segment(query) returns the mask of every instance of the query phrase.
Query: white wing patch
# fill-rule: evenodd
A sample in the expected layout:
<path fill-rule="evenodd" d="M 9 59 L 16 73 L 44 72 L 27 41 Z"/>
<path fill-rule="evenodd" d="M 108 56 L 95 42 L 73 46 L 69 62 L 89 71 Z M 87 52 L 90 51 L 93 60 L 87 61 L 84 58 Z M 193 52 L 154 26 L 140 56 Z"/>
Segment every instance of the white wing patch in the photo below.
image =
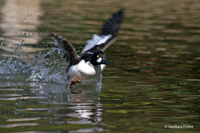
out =
<path fill-rule="evenodd" d="M 99 35 L 94 34 L 92 38 L 93 39 L 88 40 L 87 43 L 82 52 L 83 53 L 88 50 L 96 46 L 96 45 L 100 45 L 104 43 L 109 40 L 112 36 L 111 34 L 105 35 L 107 36 L 103 35 L 99 36 Z"/>

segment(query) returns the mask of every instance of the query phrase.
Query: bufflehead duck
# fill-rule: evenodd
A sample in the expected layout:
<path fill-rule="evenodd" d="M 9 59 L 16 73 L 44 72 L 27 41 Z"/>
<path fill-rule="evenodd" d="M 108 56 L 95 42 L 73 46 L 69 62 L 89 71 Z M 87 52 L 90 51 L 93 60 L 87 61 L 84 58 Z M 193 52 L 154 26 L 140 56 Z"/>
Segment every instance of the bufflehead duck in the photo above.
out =
<path fill-rule="evenodd" d="M 122 9 L 117 12 L 113 14 L 112 18 L 105 22 L 101 31 L 99 35 L 94 34 L 91 40 L 88 40 L 86 45 L 83 50 L 81 54 L 83 55 L 79 56 L 78 56 L 73 46 L 66 38 L 62 38 L 61 36 L 57 36 L 56 34 L 50 33 L 50 36 L 54 37 L 55 41 L 54 45 L 58 46 L 61 50 L 64 55 L 64 57 L 69 63 L 69 64 L 66 69 L 66 71 L 69 75 L 68 80 L 70 84 L 71 85 L 76 83 L 80 83 L 85 80 L 87 79 L 91 79 L 96 76 L 100 76 L 102 71 L 104 70 L 105 66 L 109 64 L 106 58 L 104 51 L 115 41 L 118 34 L 118 31 L 123 18 L 123 11 Z"/>

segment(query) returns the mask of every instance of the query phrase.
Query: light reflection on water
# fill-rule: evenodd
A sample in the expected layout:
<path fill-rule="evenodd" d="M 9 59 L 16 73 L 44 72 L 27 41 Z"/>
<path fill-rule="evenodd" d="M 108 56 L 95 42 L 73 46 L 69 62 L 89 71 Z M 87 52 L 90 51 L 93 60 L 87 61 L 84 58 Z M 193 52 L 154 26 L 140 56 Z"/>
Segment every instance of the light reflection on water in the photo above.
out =
<path fill-rule="evenodd" d="M 41 82 L 29 82 L 25 83 L 25 81 L 21 82 L 21 83 L 13 81 L 10 78 L 11 82 L 5 82 L 1 86 L 1 88 L 9 88 L 0 90 L 5 93 L 0 95 L 0 100 L 3 102 L 14 101 L 10 103 L 15 105 L 12 105 L 10 115 L 4 124 L 1 125 L 0 128 L 9 128 L 22 127 L 37 126 L 41 124 L 40 120 L 45 119 L 49 121 L 44 123 L 48 125 L 51 124 L 55 125 L 70 124 L 78 124 L 95 125 L 102 121 L 102 115 L 103 113 L 102 106 L 99 100 L 99 94 L 101 90 L 101 86 L 94 88 L 86 87 L 83 89 L 79 88 L 79 93 L 71 93 L 68 86 L 63 84 L 55 83 L 47 82 L 49 83 Z M 88 131 L 92 131 L 103 130 L 103 129 L 92 128 L 84 129 L 80 129 L 78 125 L 76 129 Z M 9 110 L 9 104 L 7 104 L 8 107 L 4 107 Z M 10 94 L 4 94 L 6 93 L 12 93 Z M 17 116 L 20 118 L 15 118 Z M 25 123 L 18 123 L 23 122 Z"/>
<path fill-rule="evenodd" d="M 199 32 L 199 11 L 200 4 L 198 0 L 189 1 L 185 0 L 169 1 L 108 1 L 104 2 L 100 1 L 63 1 L 26 1 L 20 0 L 21 4 L 13 4 L 10 0 L 0 4 L 2 16 L 0 22 L 0 26 L 3 32 L 0 32 L 1 45 L 0 50 L 0 127 L 2 132 L 33 132 L 99 132 L 103 131 L 120 132 L 179 132 L 183 131 L 194 132 L 198 132 L 199 128 L 199 52 Z M 79 54 L 85 44 L 86 40 L 90 39 L 93 33 L 98 33 L 104 20 L 110 17 L 111 13 L 120 9 L 125 8 L 125 19 L 120 30 L 118 40 L 106 50 L 107 59 L 110 61 L 110 65 L 104 70 L 102 81 L 97 85 L 79 85 L 71 90 L 66 82 L 67 74 L 64 73 L 67 64 L 57 49 L 52 45 L 53 41 L 47 35 L 49 31 L 54 32 L 68 38 L 75 46 Z M 166 129 L 164 125 L 193 125 L 194 129 Z M 9 14 L 16 20 L 31 14 L 31 17 L 25 17 L 29 24 L 13 21 L 8 22 Z M 14 8 L 5 13 L 5 8 L 11 8 L 9 7 L 26 7 L 19 11 L 26 13 L 11 13 L 15 12 Z M 34 9 L 38 9 L 36 13 Z M 10 23 L 11 27 L 7 26 Z"/>

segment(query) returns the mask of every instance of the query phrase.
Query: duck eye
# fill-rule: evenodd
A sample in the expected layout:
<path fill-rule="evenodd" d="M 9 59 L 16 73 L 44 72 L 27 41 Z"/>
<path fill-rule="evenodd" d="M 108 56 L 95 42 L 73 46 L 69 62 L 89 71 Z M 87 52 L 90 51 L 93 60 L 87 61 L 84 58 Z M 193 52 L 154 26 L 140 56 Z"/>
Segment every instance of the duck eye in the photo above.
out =
<path fill-rule="evenodd" d="M 97 58 L 99 58 L 99 55 L 97 55 Z"/>

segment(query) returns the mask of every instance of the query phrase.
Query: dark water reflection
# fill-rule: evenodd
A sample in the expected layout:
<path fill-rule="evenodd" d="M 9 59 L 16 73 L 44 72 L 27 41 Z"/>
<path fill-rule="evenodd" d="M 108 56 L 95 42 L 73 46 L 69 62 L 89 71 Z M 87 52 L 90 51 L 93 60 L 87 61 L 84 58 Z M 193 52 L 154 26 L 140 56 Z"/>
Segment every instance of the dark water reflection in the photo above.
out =
<path fill-rule="evenodd" d="M 200 2 L 197 0 L 189 1 L 185 0 L 167 1 L 103 1 L 66 1 L 62 0 L 58 1 L 50 1 L 49 0 L 26 3 L 22 1 L 14 6 L 27 7 L 17 14 L 17 18 L 31 14 L 32 17 L 27 17 L 16 24 L 14 20 L 11 27 L 6 26 L 7 19 L 5 20 L 3 16 L 9 15 L 5 7 L 10 5 L 9 2 L 1 2 L 1 28 L 0 37 L 1 39 L 0 56 L 0 132 L 7 132 L 115 132 L 199 132 L 200 128 L 199 118 L 200 108 L 199 104 L 200 100 L 199 84 L 200 80 L 199 66 L 200 40 L 199 36 L 200 30 Z M 110 62 L 103 74 L 102 82 L 97 85 L 79 86 L 72 89 L 72 94 L 66 82 L 66 75 L 64 72 L 66 64 L 58 50 L 53 46 L 53 42 L 51 38 L 46 35 L 51 31 L 68 38 L 75 46 L 79 54 L 87 41 L 92 35 L 100 30 L 103 21 L 110 17 L 110 14 L 121 8 L 125 8 L 125 18 L 117 41 L 106 50 L 107 58 Z M 183 128 L 172 127 L 177 125 Z M 29 20 L 29 24 L 23 22 Z M 21 28 L 15 26 L 19 24 Z M 11 31 L 15 28 L 15 32 Z"/>

